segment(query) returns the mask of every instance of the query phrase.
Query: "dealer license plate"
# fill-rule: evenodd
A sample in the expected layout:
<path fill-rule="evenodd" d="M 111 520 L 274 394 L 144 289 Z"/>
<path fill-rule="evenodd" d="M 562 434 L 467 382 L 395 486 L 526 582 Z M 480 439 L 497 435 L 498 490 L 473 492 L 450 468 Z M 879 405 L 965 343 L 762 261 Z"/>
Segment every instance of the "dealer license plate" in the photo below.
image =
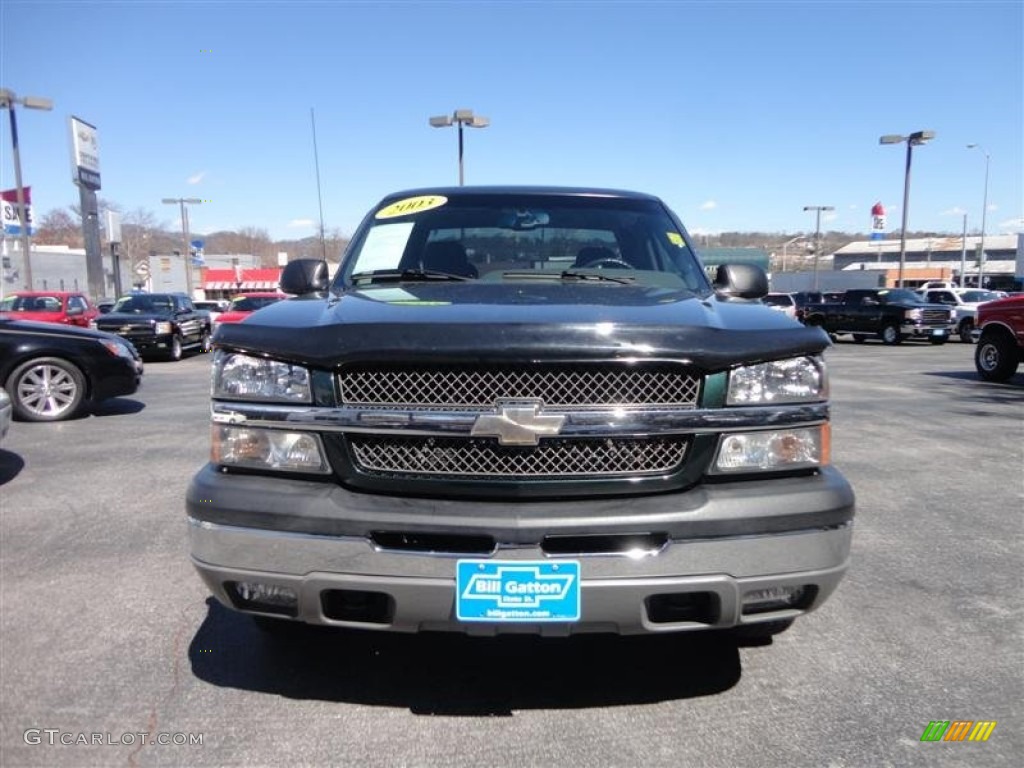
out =
<path fill-rule="evenodd" d="M 457 565 L 457 586 L 456 613 L 458 620 L 469 622 L 527 623 L 546 622 L 574 622 L 580 620 L 580 563 L 576 561 L 524 561 L 458 560 Z"/>
<path fill-rule="evenodd" d="M 933 329 L 931 333 L 932 336 L 945 336 L 947 333 L 947 331 L 943 329 Z"/>

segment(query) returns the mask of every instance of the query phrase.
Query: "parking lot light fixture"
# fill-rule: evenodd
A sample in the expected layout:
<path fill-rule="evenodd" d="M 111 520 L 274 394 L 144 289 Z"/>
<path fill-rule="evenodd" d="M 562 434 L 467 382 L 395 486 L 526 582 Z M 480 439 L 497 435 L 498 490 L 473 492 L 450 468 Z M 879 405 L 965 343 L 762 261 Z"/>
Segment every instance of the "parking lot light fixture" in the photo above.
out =
<path fill-rule="evenodd" d="M 32 290 L 31 260 L 28 211 L 26 204 L 21 169 L 15 105 L 19 104 L 28 109 L 51 111 L 53 107 L 52 100 L 42 97 L 28 96 L 19 98 L 13 91 L 0 87 L 0 108 L 8 109 L 12 144 L 12 157 L 14 165 L 16 192 L 22 249 L 23 266 L 27 287 Z"/>
<path fill-rule="evenodd" d="M 884 135 L 879 138 L 879 144 L 889 144 L 906 143 L 907 147 L 906 158 L 901 233 L 900 256 L 897 287 L 903 288 L 906 253 L 906 236 L 908 216 L 910 179 L 913 146 L 923 144 L 935 137 L 935 131 L 922 130 L 910 134 L 906 136 L 893 134 Z"/>
<path fill-rule="evenodd" d="M 475 128 L 486 128 L 490 123 L 489 118 L 476 115 L 469 109 L 456 109 L 452 115 L 433 116 L 428 119 L 431 127 L 449 127 L 454 124 L 458 126 L 458 160 L 459 186 L 464 186 L 464 169 L 463 158 L 464 152 L 463 125 Z"/>
<path fill-rule="evenodd" d="M 819 290 L 819 267 L 820 245 L 820 233 L 821 211 L 834 211 L 834 206 L 804 206 L 804 212 L 812 210 L 816 211 L 816 225 L 814 239 L 814 291 Z"/>
<path fill-rule="evenodd" d="M 203 201 L 197 198 L 163 198 L 161 203 L 168 204 L 180 205 L 180 207 L 184 250 L 182 252 L 185 259 L 187 293 L 190 299 L 194 298 L 194 294 L 192 261 L 190 251 L 190 245 L 188 219 L 186 205 L 201 204 Z"/>
<path fill-rule="evenodd" d="M 985 174 L 983 204 L 981 226 L 981 235 L 978 259 L 978 289 L 984 289 L 983 280 L 985 254 L 984 249 L 986 231 L 987 200 L 989 175 L 990 156 L 987 150 L 979 144 L 975 143 L 971 143 L 967 145 L 967 149 L 979 149 L 985 154 Z"/>

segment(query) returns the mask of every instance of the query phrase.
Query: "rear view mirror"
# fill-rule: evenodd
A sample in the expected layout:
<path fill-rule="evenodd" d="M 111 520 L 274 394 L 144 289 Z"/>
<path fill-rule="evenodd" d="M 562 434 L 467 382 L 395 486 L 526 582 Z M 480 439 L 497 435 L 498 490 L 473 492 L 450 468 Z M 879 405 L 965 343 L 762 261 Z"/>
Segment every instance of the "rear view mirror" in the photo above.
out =
<path fill-rule="evenodd" d="M 714 284 L 714 288 L 718 293 L 728 297 L 748 299 L 759 299 L 768 294 L 768 280 L 767 275 L 761 267 L 750 264 L 723 264 L 718 267 Z"/>
<path fill-rule="evenodd" d="M 326 291 L 329 284 L 328 269 L 325 261 L 317 259 L 298 259 L 288 263 L 284 270 L 280 279 L 279 285 L 282 292 L 297 295 L 303 295 Z"/>

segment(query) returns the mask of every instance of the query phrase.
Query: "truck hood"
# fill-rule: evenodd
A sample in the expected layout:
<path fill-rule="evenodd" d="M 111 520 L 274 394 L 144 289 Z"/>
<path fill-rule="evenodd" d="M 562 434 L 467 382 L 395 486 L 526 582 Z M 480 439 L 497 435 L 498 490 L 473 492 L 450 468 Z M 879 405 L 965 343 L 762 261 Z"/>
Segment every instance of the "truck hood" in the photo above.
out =
<path fill-rule="evenodd" d="M 593 284 L 464 282 L 388 284 L 348 291 L 339 296 L 309 296 L 283 301 L 252 313 L 244 323 L 219 325 L 213 341 L 222 346 L 329 369 L 348 362 L 394 362 L 565 361 L 626 359 L 677 360 L 707 371 L 724 370 L 732 365 L 820 352 L 830 344 L 826 334 L 818 328 L 808 328 L 758 302 L 703 297 L 670 288 L 610 283 Z"/>
<path fill-rule="evenodd" d="M 133 312 L 119 313 L 110 312 L 96 317 L 97 326 L 101 327 L 118 326 L 133 323 L 140 323 L 162 321 L 172 321 L 175 317 L 174 313 L 170 312 L 149 312 L 137 313 Z"/>

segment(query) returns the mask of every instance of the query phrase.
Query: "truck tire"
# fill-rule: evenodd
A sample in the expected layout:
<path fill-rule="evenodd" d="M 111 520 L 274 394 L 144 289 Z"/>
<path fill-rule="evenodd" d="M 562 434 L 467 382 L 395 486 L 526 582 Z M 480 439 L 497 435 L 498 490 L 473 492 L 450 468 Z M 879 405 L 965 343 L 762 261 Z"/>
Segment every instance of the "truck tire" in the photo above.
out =
<path fill-rule="evenodd" d="M 22 420 L 36 422 L 52 422 L 70 418 L 80 411 L 86 400 L 87 385 L 84 375 L 78 367 L 65 359 L 54 357 L 44 357 L 31 360 L 17 367 L 8 379 L 6 388 L 12 403 L 14 414 Z"/>
<path fill-rule="evenodd" d="M 181 337 L 177 334 L 172 336 L 169 351 L 168 349 L 167 356 L 168 360 L 173 361 L 177 361 L 181 360 L 183 352 L 183 347 Z"/>
<path fill-rule="evenodd" d="M 975 354 L 975 363 L 977 372 L 983 380 L 995 382 L 1005 382 L 1013 376 L 1018 366 L 1017 351 L 1014 340 L 1006 333 L 984 333 L 978 343 Z"/>
<path fill-rule="evenodd" d="M 965 318 L 960 323 L 957 330 L 961 342 L 966 343 L 973 343 L 973 339 L 971 333 L 973 329 L 973 321 L 969 318 Z"/>
<path fill-rule="evenodd" d="M 200 350 L 203 352 L 209 352 L 211 348 L 212 341 L 212 337 L 209 328 L 203 331 L 200 343 Z"/>
<path fill-rule="evenodd" d="M 898 325 L 891 323 L 884 326 L 879 333 L 879 336 L 883 342 L 888 345 L 896 345 L 901 343 L 902 339 Z"/>

